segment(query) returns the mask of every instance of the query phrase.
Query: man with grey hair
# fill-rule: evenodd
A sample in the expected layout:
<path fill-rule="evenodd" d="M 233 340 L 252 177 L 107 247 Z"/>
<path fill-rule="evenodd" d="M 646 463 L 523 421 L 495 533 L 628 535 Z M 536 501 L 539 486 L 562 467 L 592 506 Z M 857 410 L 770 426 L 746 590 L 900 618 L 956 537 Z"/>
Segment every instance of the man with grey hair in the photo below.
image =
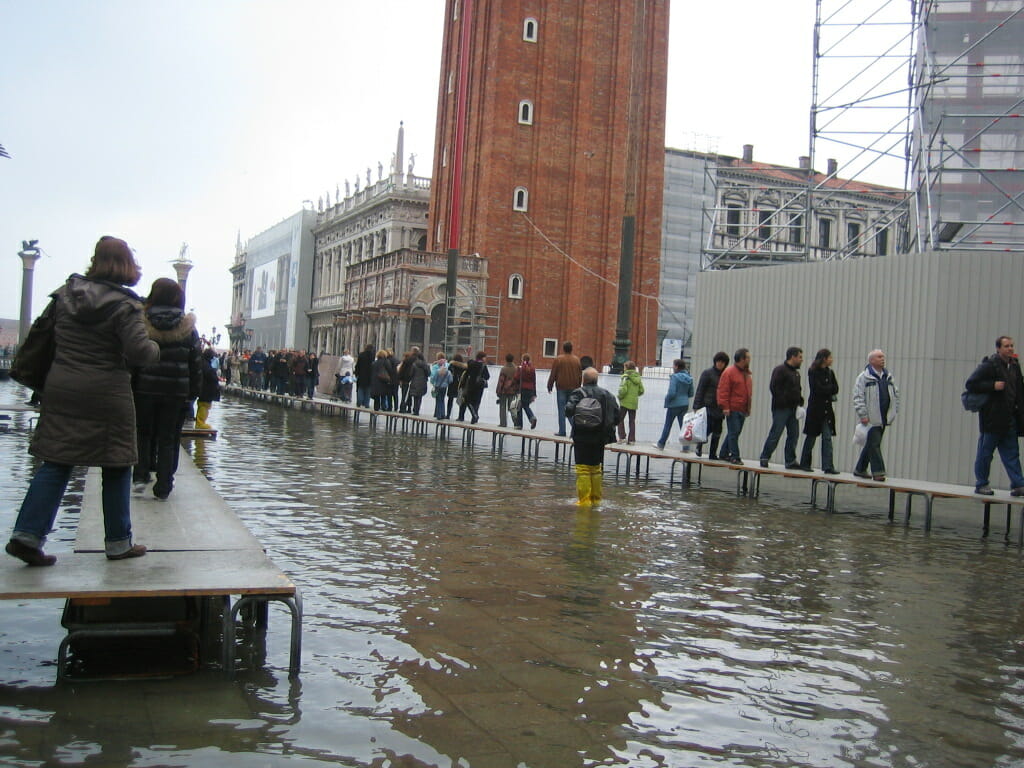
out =
<path fill-rule="evenodd" d="M 868 363 L 855 382 L 852 396 L 853 406 L 860 423 L 868 427 L 865 443 L 852 473 L 857 477 L 882 481 L 886 480 L 886 470 L 880 447 L 885 428 L 894 422 L 899 409 L 900 398 L 898 389 L 891 374 L 885 367 L 885 353 L 878 348 L 868 354 Z M 866 472 L 870 464 L 871 473 Z"/>
<path fill-rule="evenodd" d="M 582 386 L 570 392 L 565 409 L 565 416 L 571 423 L 577 478 L 578 503 L 582 505 L 597 503 L 602 499 L 604 447 L 615 440 L 615 430 L 619 416 L 619 408 L 615 397 L 608 391 L 598 386 L 599 375 L 595 368 L 589 367 L 582 371 Z"/>

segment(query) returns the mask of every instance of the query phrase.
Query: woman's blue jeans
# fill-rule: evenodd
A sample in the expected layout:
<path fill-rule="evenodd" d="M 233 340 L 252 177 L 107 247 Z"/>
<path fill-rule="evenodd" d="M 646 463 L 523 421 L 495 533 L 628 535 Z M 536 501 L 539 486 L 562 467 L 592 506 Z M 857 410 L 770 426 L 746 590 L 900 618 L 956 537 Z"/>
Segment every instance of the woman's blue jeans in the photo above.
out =
<path fill-rule="evenodd" d="M 444 420 L 447 416 L 446 406 L 447 392 L 447 386 L 443 387 L 435 387 L 435 401 L 434 418 L 437 420 Z"/>
<path fill-rule="evenodd" d="M 521 390 L 520 396 L 521 398 L 521 407 L 522 411 L 532 423 L 537 420 L 534 413 L 530 406 L 536 397 L 536 392 L 533 390 Z"/>
<path fill-rule="evenodd" d="M 683 418 L 688 410 L 688 405 L 686 406 L 670 407 L 666 409 L 666 417 L 661 435 L 657 442 L 659 446 L 664 447 L 671 433 L 673 422 L 678 422 L 681 428 L 683 422 Z"/>
<path fill-rule="evenodd" d="M 18 514 L 12 538 L 26 545 L 37 549 L 42 548 L 48 534 L 52 531 L 58 510 L 71 474 L 73 466 L 44 461 L 32 479 Z M 122 554 L 133 546 L 130 513 L 131 467 L 104 467 L 102 471 L 102 504 L 104 517 L 105 549 L 107 555 Z"/>

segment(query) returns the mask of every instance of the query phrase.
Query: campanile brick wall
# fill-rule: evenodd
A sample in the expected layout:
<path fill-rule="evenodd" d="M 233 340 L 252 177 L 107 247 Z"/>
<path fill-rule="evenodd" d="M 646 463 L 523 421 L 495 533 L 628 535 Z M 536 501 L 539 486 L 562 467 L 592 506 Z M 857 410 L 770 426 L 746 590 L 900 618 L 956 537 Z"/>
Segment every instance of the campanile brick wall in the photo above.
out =
<path fill-rule="evenodd" d="M 628 121 L 634 37 L 639 36 L 637 104 L 636 235 L 631 357 L 642 365 L 655 362 L 664 152 L 669 0 L 447 0 L 429 226 L 430 250 L 478 253 L 489 260 L 489 295 L 502 294 L 499 345 L 490 354 L 531 352 L 540 366 L 543 339 L 572 340 L 577 354 L 592 356 L 599 365 L 610 363 L 616 320 L 622 222 L 626 210 Z M 524 299 L 507 299 L 510 275 L 524 276 Z M 528 211 L 512 210 L 515 187 L 528 189 Z M 533 125 L 519 123 L 519 105 L 525 99 L 533 103 Z M 536 42 L 523 40 L 526 20 L 536 21 Z"/>

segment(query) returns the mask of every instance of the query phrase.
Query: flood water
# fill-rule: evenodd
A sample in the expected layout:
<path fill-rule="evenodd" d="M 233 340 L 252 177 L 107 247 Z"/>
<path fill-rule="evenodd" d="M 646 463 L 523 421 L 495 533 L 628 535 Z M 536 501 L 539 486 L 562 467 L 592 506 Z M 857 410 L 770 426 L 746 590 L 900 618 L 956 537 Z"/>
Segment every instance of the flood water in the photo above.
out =
<path fill-rule="evenodd" d="M 264 665 L 244 668 L 233 682 L 213 669 L 174 679 L 54 683 L 61 602 L 0 602 L 0 764 L 7 766 L 423 766 L 569 768 L 573 766 L 984 766 L 1024 764 L 1024 655 L 1020 551 L 998 534 L 982 540 L 976 517 L 938 514 L 932 533 L 887 523 L 883 497 L 848 497 L 839 515 L 812 509 L 800 491 L 766 481 L 758 501 L 735 496 L 728 471 L 694 489 L 669 488 L 665 478 L 619 480 L 608 463 L 603 504 L 594 511 L 575 507 L 573 475 L 549 458 L 522 459 L 516 445 L 497 458 L 484 438 L 473 449 L 423 436 L 385 434 L 344 420 L 229 398 L 213 407 L 219 440 L 194 445 L 196 462 L 302 591 L 304 606 L 302 673 L 295 681 L 287 677 L 288 614 L 272 606 Z M 28 414 L 15 414 L 11 431 L 1 435 L 0 527 L 9 532 L 33 464 L 25 452 Z M 68 552 L 74 539 L 77 497 L 73 495 L 47 550 Z M 20 386 L 2 384 L 0 402 L 24 400 Z"/>

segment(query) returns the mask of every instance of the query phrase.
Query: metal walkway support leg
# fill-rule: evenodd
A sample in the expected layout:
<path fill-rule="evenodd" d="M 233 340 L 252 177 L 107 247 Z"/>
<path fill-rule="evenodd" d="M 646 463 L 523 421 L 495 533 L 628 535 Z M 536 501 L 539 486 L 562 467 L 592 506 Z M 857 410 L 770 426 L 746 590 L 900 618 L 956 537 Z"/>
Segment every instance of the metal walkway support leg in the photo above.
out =
<path fill-rule="evenodd" d="M 933 497 L 927 493 L 912 491 L 906 491 L 905 511 L 904 522 L 905 526 L 909 526 L 911 515 L 912 501 L 915 496 L 923 498 L 925 505 L 925 522 L 924 529 L 930 532 L 932 520 L 932 515 Z"/>
<path fill-rule="evenodd" d="M 271 600 L 284 603 L 291 611 L 291 629 L 289 663 L 289 676 L 294 677 L 299 673 L 301 656 L 301 633 L 302 603 L 300 594 L 297 589 L 294 595 L 242 595 L 229 610 L 224 612 L 223 627 L 223 667 L 228 676 L 233 676 L 235 669 L 235 622 L 240 610 L 250 604 L 257 606 L 257 626 L 266 626 L 267 604 Z"/>

